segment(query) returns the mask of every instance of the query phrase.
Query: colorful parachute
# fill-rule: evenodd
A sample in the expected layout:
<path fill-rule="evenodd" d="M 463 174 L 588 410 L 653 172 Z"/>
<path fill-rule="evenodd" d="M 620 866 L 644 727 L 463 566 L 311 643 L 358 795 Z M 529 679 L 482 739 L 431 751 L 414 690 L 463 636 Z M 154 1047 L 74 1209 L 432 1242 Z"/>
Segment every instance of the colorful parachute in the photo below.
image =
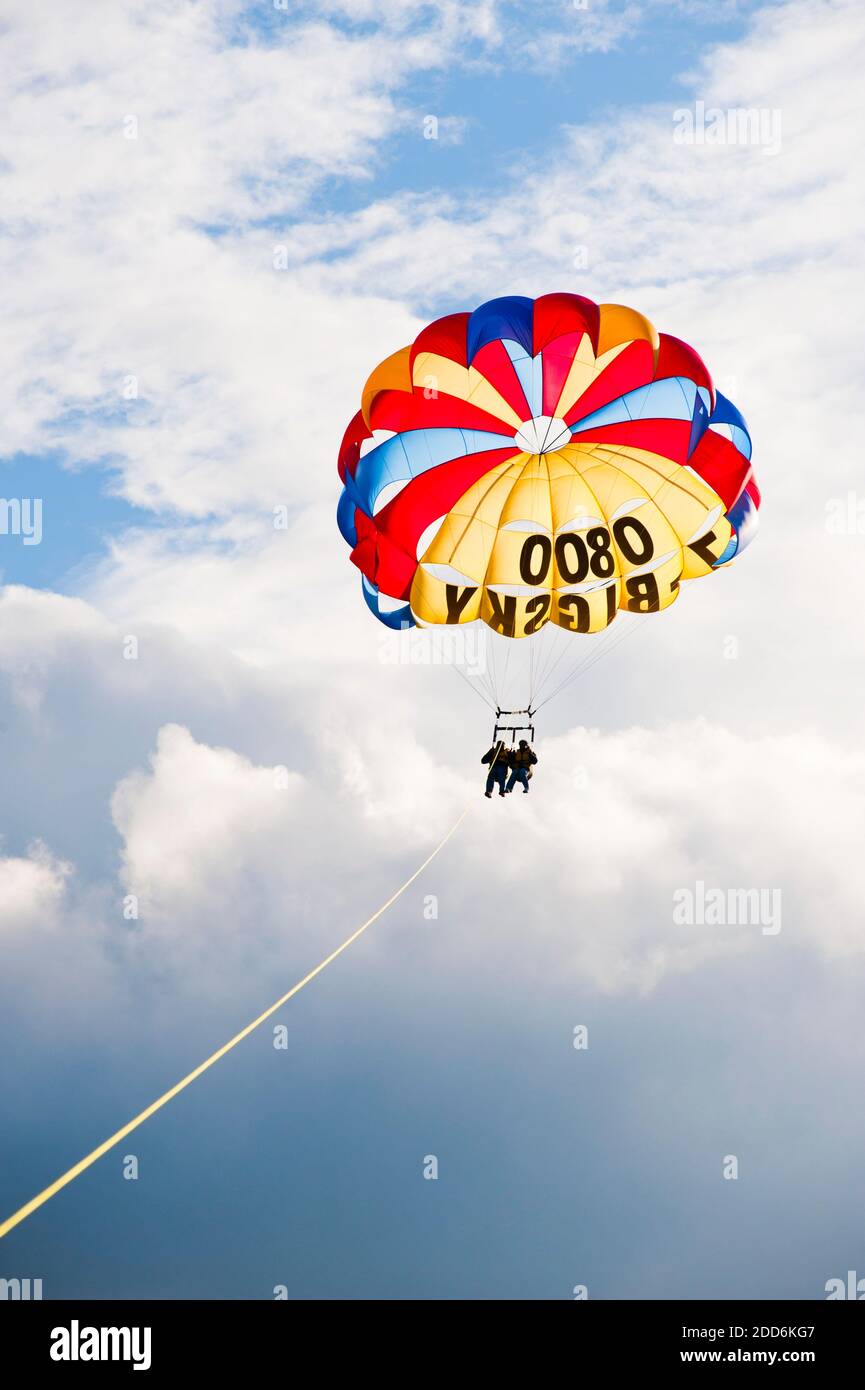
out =
<path fill-rule="evenodd" d="M 739 411 L 714 389 L 708 370 L 691 346 L 658 331 L 634 309 L 558 292 L 536 299 L 508 296 L 438 320 L 375 369 L 364 387 L 361 409 L 347 427 L 338 460 L 343 489 L 337 515 L 371 611 L 389 627 L 456 625 L 480 620 L 506 638 L 530 637 L 548 624 L 577 633 L 600 633 L 623 611 L 653 613 L 671 606 L 682 583 L 730 563 L 755 534 L 760 496 L 751 468 L 750 434 Z"/>

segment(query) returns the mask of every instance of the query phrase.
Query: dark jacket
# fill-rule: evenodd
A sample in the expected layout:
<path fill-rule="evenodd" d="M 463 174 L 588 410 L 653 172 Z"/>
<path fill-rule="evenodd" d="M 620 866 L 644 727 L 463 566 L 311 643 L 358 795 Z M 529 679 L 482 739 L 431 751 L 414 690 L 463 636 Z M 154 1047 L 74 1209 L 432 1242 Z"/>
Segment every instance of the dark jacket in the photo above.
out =
<path fill-rule="evenodd" d="M 481 760 L 482 764 L 488 764 L 492 766 L 495 762 L 495 767 L 507 765 L 507 759 L 505 753 L 504 745 L 499 744 L 491 747 Z M 498 758 L 496 755 L 498 751 Z"/>
<path fill-rule="evenodd" d="M 522 748 L 518 747 L 514 752 L 512 759 L 512 766 L 528 768 L 536 764 L 538 760 L 536 755 L 530 747 Z"/>

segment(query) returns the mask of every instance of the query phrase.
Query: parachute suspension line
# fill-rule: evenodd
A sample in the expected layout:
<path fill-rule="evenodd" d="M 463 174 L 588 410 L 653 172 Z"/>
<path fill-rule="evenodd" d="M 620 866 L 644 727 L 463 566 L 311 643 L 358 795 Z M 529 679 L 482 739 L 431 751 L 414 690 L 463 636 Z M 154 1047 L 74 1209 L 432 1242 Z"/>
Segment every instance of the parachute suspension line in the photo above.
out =
<path fill-rule="evenodd" d="M 478 675 L 478 680 L 482 683 L 486 696 L 486 702 L 492 710 L 495 706 L 495 694 L 490 680 L 488 674 Z"/>
<path fill-rule="evenodd" d="M 484 685 L 483 689 L 479 688 L 473 681 L 461 668 L 458 662 L 454 662 L 454 668 L 472 692 L 485 704 L 492 710 L 495 709 L 494 699 L 489 698 L 490 693 L 487 685 Z M 482 679 L 479 675 L 478 680 Z"/>
<path fill-rule="evenodd" d="M 588 651 L 576 634 L 569 629 L 548 623 L 545 629 L 554 628 L 546 655 L 542 677 L 538 684 L 538 695 L 542 696 L 544 692 L 548 688 L 555 672 L 564 661 L 566 668 L 573 664 L 578 665 L 588 658 Z M 608 631 L 597 635 L 597 642 L 592 644 L 602 643 L 608 635 Z"/>
<path fill-rule="evenodd" d="M 587 670 L 610 651 L 621 646 L 630 637 L 643 630 L 651 615 L 645 612 L 644 614 L 636 615 L 636 621 L 627 627 L 610 642 L 609 646 L 598 652 L 586 668 Z"/>
<path fill-rule="evenodd" d="M 530 709 L 534 709 L 536 698 L 543 684 L 543 672 L 549 655 L 542 628 L 540 634 L 535 634 L 530 638 L 532 658 L 528 705 Z"/>
<path fill-rule="evenodd" d="M 624 644 L 630 637 L 643 630 L 651 614 L 647 614 L 636 615 L 636 621 L 627 627 L 610 642 L 609 647 L 597 653 L 593 660 L 588 663 L 587 670 L 610 651 L 614 650 Z"/>
<path fill-rule="evenodd" d="M 569 641 L 566 631 L 555 625 L 555 635 L 551 634 L 552 639 L 549 643 L 549 649 L 545 656 L 543 672 L 538 682 L 538 695 L 542 693 L 555 670 L 569 651 Z M 581 649 L 577 647 L 577 660 L 584 659 L 579 654 Z M 545 629 L 551 627 L 548 622 Z"/>
<path fill-rule="evenodd" d="M 566 653 L 562 651 L 550 667 L 545 688 L 548 692 L 540 702 L 538 708 L 549 702 L 572 681 L 578 679 L 588 667 L 593 659 L 600 656 L 610 643 L 601 639 L 601 644 L 590 653 L 584 653 L 578 656 L 575 664 L 565 663 L 565 675 L 553 689 L 549 691 L 549 684 Z"/>
<path fill-rule="evenodd" d="M 497 708 L 502 702 L 502 684 L 499 674 L 499 667 L 496 636 L 494 630 L 486 626 L 486 644 L 490 657 L 491 676 L 494 702 Z"/>
<path fill-rule="evenodd" d="M 534 634 L 531 638 L 527 639 L 530 643 L 530 665 L 528 699 L 527 703 L 529 709 L 534 709 L 535 700 L 539 682 L 539 675 L 542 665 L 542 649 L 540 644 L 544 640 L 540 634 Z M 536 654 L 534 650 L 535 646 L 539 647 Z"/>
<path fill-rule="evenodd" d="M 585 655 L 583 645 L 574 641 L 574 634 L 553 624 L 548 622 L 540 635 L 544 648 L 540 669 L 535 685 L 536 698 L 540 698 L 548 687 L 553 674 L 565 658 L 583 660 Z"/>
<path fill-rule="evenodd" d="M 526 712 L 534 714 L 587 672 L 590 668 L 643 626 L 648 614 L 641 614 L 634 623 L 620 623 L 618 629 L 611 624 L 585 649 L 572 631 L 547 623 L 544 629 L 552 640 L 536 652 L 534 644 L 538 637 L 545 642 L 543 634 L 528 639 L 528 697 L 526 701 Z M 470 677 L 459 663 L 454 663 L 460 677 L 486 706 L 495 712 L 515 702 L 509 698 L 507 682 L 511 664 L 513 640 L 502 638 L 506 643 L 503 659 L 499 654 L 496 630 L 485 627 L 484 661 Z M 551 689 L 551 684 L 558 671 L 561 677 Z M 525 698 L 523 685 L 518 693 L 519 699 Z"/>
<path fill-rule="evenodd" d="M 246 1038 L 332 963 L 387 911 L 415 881 L 455 834 L 472 807 L 467 806 L 429 855 L 411 875 L 370 917 L 315 967 L 268 1008 L 155 1101 L 0 1224 L 0 1240 L 96 1162 Z"/>
<path fill-rule="evenodd" d="M 483 634 L 483 654 L 484 676 L 486 687 L 490 694 L 492 704 L 494 708 L 497 702 L 494 657 L 489 631 L 484 627 Z"/>
<path fill-rule="evenodd" d="M 580 676 L 594 663 L 625 638 L 629 627 L 620 622 L 617 629 L 611 624 L 595 636 L 587 648 L 574 640 L 574 634 L 568 629 L 556 629 L 555 639 L 550 643 L 550 650 L 538 691 L 538 695 L 543 697 L 538 705 L 547 703 L 566 685 Z M 576 648 L 576 661 L 566 660 L 563 678 L 550 693 L 549 687 L 555 672 L 565 658 L 572 658 Z"/>
<path fill-rule="evenodd" d="M 642 629 L 649 614 L 642 614 L 636 623 L 625 628 L 623 632 L 616 634 L 616 639 L 608 641 L 597 647 L 581 663 L 576 669 L 568 674 L 538 705 L 538 709 L 553 699 L 591 667 L 617 647 L 621 646 L 631 635 Z"/>
<path fill-rule="evenodd" d="M 512 650 L 512 639 L 507 639 L 507 644 L 505 654 L 505 661 L 502 682 L 503 687 L 502 696 L 506 696 L 508 688 L 507 684 Z M 501 705 L 501 698 L 497 702 Z"/>
<path fill-rule="evenodd" d="M 584 652 L 573 665 L 566 664 L 564 672 L 551 690 L 549 684 L 560 661 L 555 662 L 549 672 L 545 695 L 539 704 L 544 705 L 553 699 L 570 684 L 580 678 L 596 661 L 601 659 L 615 644 L 612 639 L 609 627 L 600 637 L 597 643 L 593 644 L 589 650 Z M 621 639 L 622 633 L 616 634 Z"/>
<path fill-rule="evenodd" d="M 490 686 L 488 674 L 480 667 L 472 677 L 463 669 L 459 659 L 452 663 L 456 671 L 476 696 L 491 709 L 495 709 L 495 695 Z"/>
<path fill-rule="evenodd" d="M 529 689 L 528 706 L 531 710 L 533 703 L 535 665 L 534 652 L 534 644 L 530 639 L 529 654 Z"/>
<path fill-rule="evenodd" d="M 478 679 L 482 679 L 489 696 L 491 707 L 495 708 L 498 702 L 494 675 L 495 669 L 493 661 L 487 662 L 487 654 L 492 645 L 490 631 L 487 626 L 478 620 L 478 625 L 483 641 L 482 649 L 479 653 L 479 657 L 483 657 L 482 668 Z"/>

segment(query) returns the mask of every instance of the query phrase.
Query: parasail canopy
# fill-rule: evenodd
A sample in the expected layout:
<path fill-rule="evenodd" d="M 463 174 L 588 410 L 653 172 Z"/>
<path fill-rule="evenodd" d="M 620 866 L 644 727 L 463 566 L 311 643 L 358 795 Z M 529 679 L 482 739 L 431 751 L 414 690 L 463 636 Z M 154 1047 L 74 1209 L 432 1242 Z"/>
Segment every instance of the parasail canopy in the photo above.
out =
<path fill-rule="evenodd" d="M 436 321 L 373 371 L 364 388 L 360 409 L 347 428 L 338 460 L 343 489 L 337 515 L 371 611 L 388 627 L 449 627 L 480 621 L 506 640 L 532 638 L 547 626 L 576 634 L 601 634 L 621 613 L 652 614 L 670 607 L 685 583 L 729 564 L 755 535 L 760 495 L 752 472 L 750 435 L 737 408 L 714 388 L 708 370 L 695 349 L 657 329 L 638 311 L 566 293 L 537 298 L 505 297 Z"/>

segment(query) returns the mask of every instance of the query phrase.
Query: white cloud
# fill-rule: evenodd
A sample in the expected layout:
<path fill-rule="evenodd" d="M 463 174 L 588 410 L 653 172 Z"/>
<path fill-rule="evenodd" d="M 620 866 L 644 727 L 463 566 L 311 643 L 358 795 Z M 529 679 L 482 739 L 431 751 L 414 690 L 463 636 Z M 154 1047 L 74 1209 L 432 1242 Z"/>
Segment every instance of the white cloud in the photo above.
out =
<path fill-rule="evenodd" d="M 241 919 L 254 900 L 266 934 L 288 889 L 279 848 L 288 839 L 322 872 L 335 825 L 351 872 L 372 883 L 365 862 L 425 847 L 475 786 L 462 767 L 480 726 L 445 715 L 458 684 L 447 671 L 389 669 L 377 659 L 382 635 L 365 612 L 333 517 L 335 446 L 367 368 L 417 331 L 413 305 L 434 293 L 465 304 L 506 289 L 540 292 L 563 284 L 640 304 L 665 328 L 695 341 L 753 419 L 767 531 L 731 575 L 716 576 L 660 621 L 648 640 L 588 696 L 612 723 L 640 721 L 644 730 L 604 737 L 577 731 L 549 745 L 533 798 L 508 804 L 509 820 L 475 819 L 485 862 L 556 921 L 571 901 L 605 904 L 611 915 L 603 932 L 564 938 L 579 967 L 601 988 L 640 987 L 712 954 L 717 942 L 664 940 L 636 908 L 616 918 L 617 893 L 668 892 L 656 873 L 757 882 L 767 861 L 800 903 L 788 931 L 807 921 L 828 952 L 855 950 L 850 897 L 830 864 L 859 810 L 846 744 L 794 733 L 827 696 L 820 660 L 804 669 L 797 635 L 806 620 L 819 652 L 826 598 L 810 573 L 833 573 L 835 630 L 856 615 L 856 538 L 826 535 L 822 490 L 842 492 L 856 473 L 847 441 L 859 404 L 849 366 L 860 351 L 858 319 L 841 315 L 862 191 L 852 121 L 834 119 L 857 102 L 861 15 L 844 2 L 812 44 L 809 7 L 793 4 L 759 15 L 747 40 L 713 52 L 681 97 L 781 107 L 783 153 L 674 145 L 671 110 L 638 111 L 551 139 L 548 162 L 493 201 L 415 196 L 375 202 L 356 215 L 289 226 L 287 271 L 272 269 L 273 235 L 240 226 L 258 206 L 273 215 L 325 169 L 338 174 L 399 124 L 390 95 L 411 67 L 440 61 L 422 39 L 385 38 L 402 52 L 382 81 L 381 37 L 306 27 L 287 46 L 228 49 L 219 29 L 229 10 L 194 28 L 183 6 L 113 21 L 111 81 L 84 66 L 86 27 L 61 55 L 55 29 L 25 18 L 3 38 L 13 67 L 24 50 L 13 114 L 23 137 L 8 187 L 32 212 L 42 275 L 6 279 L 14 350 L 6 377 L 13 445 L 33 447 L 49 432 L 87 458 L 116 453 L 128 497 L 188 513 L 225 512 L 225 520 L 119 536 L 78 599 L 6 591 L 0 656 L 22 729 L 40 735 L 56 768 L 57 740 L 89 748 L 82 720 L 100 711 L 99 779 L 81 793 L 87 819 L 113 797 L 127 887 L 140 891 L 167 944 L 172 920 Z M 92 161 L 69 161 L 48 208 L 32 117 L 33 81 L 53 64 L 59 73 L 50 101 L 79 112 L 62 139 L 93 138 Z M 175 64 L 162 71 L 136 142 L 111 124 L 138 75 L 174 44 L 184 63 L 210 80 L 182 101 Z M 355 64 L 345 107 L 297 135 L 290 102 L 316 105 L 315 82 L 349 51 Z M 814 822 L 789 778 L 806 779 L 809 764 L 842 799 L 819 804 L 818 821 L 838 828 L 825 854 L 805 853 Z M 127 371 L 141 382 L 129 420 L 55 420 L 62 405 L 114 401 Z M 269 763 L 286 760 L 279 708 L 304 737 L 290 792 L 272 796 Z M 598 764 L 588 811 L 560 768 L 578 755 Z M 193 228 L 231 206 L 238 216 L 229 234 L 212 241 Z M 282 159 L 294 161 L 279 189 L 248 172 Z M 579 285 L 569 265 L 574 240 L 590 247 L 590 275 Z M 676 728 L 657 732 L 669 710 L 668 673 L 676 671 Z M 283 501 L 294 507 L 287 532 L 274 532 L 270 509 Z M 835 644 L 827 685 L 858 656 Z M 414 6 L 382 16 L 396 31 L 419 20 Z M 122 637 L 143 638 L 144 660 L 123 662 Z M 729 632 L 740 638 L 740 661 L 721 662 L 721 641 Z M 769 845 L 750 807 L 773 806 Z M 832 903 L 832 928 L 822 934 L 821 875 Z M 47 236 L 63 239 L 67 260 L 43 255 Z M 687 717 L 702 705 L 712 721 L 700 735 Z M 472 19 L 497 42 L 491 7 Z M 855 702 L 843 701 L 838 731 L 858 718 Z M 715 795 L 704 797 L 705 739 Z M 152 750 L 163 727 L 150 772 L 131 772 Z M 459 27 L 445 6 L 436 23 Z M 107 213 L 92 229 L 92 205 Z"/>
<path fill-rule="evenodd" d="M 72 869 L 70 864 L 53 856 L 45 845 L 36 842 L 30 847 L 26 857 L 0 857 L 0 936 L 6 937 L 12 933 L 20 931 L 47 931 L 55 925 Z"/>
<path fill-rule="evenodd" d="M 564 968 L 602 990 L 652 989 L 670 973 L 693 970 L 718 957 L 745 951 L 779 953 L 778 965 L 796 950 L 830 959 L 861 958 L 865 950 L 859 918 L 865 880 L 855 845 L 865 810 L 865 758 L 816 730 L 748 736 L 700 719 L 654 729 L 634 728 L 611 734 L 581 728 L 541 744 L 539 765 L 529 798 L 514 790 L 512 801 L 474 819 L 470 847 L 462 846 L 478 879 L 483 864 L 494 865 L 495 901 L 512 905 L 496 931 L 497 950 L 513 932 L 511 917 L 531 936 L 539 973 Z M 779 890 L 780 930 L 775 936 L 754 926 L 674 925 L 673 896 L 678 889 L 694 888 L 698 880 L 710 888 Z"/>
<path fill-rule="evenodd" d="M 718 1083 L 711 1124 L 753 1116 L 800 1060 L 777 1042 L 789 1019 L 828 1036 L 806 1059 L 823 1134 L 845 1125 L 848 1060 L 823 1007 L 814 1023 L 814 981 L 854 1019 L 862 964 L 860 837 L 865 781 L 861 744 L 860 538 L 825 532 L 824 500 L 858 485 L 860 319 L 851 308 L 863 198 L 856 132 L 864 25 L 858 6 L 790 4 L 766 8 L 743 40 L 710 52 L 675 103 L 760 104 L 783 111 L 783 151 L 675 146 L 671 110 L 652 106 L 556 133 L 498 190 L 378 197 L 350 216 L 309 199 L 338 177 L 361 189 L 417 114 L 412 78 L 481 62 L 489 72 L 545 62 L 564 7 L 532 6 L 340 2 L 269 16 L 270 39 L 244 33 L 240 5 L 169 3 L 80 15 L 70 25 L 22 8 L 0 35 L 12 144 L 0 176 L 11 235 L 0 241 L 4 327 L 0 398 L 6 450 L 59 446 L 82 464 L 111 455 L 126 497 L 176 514 L 164 525 L 115 537 L 106 561 L 75 577 L 76 597 L 6 588 L 0 599 L 1 814 L 8 831 L 0 864 L 1 1011 L 18 1038 L 34 1033 L 27 1073 L 57 1084 L 55 1036 L 91 1084 L 95 1058 L 155 1093 L 153 1058 L 169 1081 L 206 1052 L 229 1017 L 242 1023 L 355 928 L 424 858 L 466 804 L 473 808 L 456 837 L 354 954 L 344 993 L 319 993 L 331 1037 L 334 995 L 352 1003 L 366 1045 L 364 979 L 382 979 L 402 1017 L 375 1020 L 388 1047 L 427 1024 L 410 1013 L 430 977 L 434 1010 L 454 1009 L 437 1054 L 457 1068 L 487 1022 L 545 1048 L 567 999 L 597 1010 L 633 1059 L 616 1111 L 652 1141 L 664 1113 L 663 1147 L 686 1148 L 708 1081 Z M 544 714 L 532 796 L 485 802 L 479 754 L 490 730 L 451 671 L 386 664 L 333 517 L 336 445 L 368 367 L 413 336 L 427 312 L 470 306 L 492 294 L 561 288 L 631 301 L 698 346 L 751 420 L 765 496 L 765 532 L 737 567 L 704 583 Z M 673 892 L 696 883 L 782 891 L 783 930 L 674 924 Z M 634 18 L 632 6 L 592 6 L 600 35 Z M 711 1071 L 719 1036 L 754 1070 Z M 680 1060 L 666 1040 L 697 1035 L 697 1051 Z M 344 1068 L 335 1044 L 310 1066 Z M 126 893 L 140 894 L 140 919 L 123 918 Z M 273 531 L 271 511 L 289 504 L 289 529 Z M 437 895 L 439 918 L 422 919 L 423 895 Z M 575 244 L 589 248 L 588 272 L 573 269 Z M 138 115 L 138 140 L 123 139 L 124 116 Z M 123 659 L 126 635 L 138 636 L 139 659 Z M 138 377 L 139 400 L 122 397 L 127 375 Z M 274 270 L 274 245 L 286 245 L 287 270 Z M 722 655 L 729 634 L 740 641 L 736 661 Z"/>
<path fill-rule="evenodd" d="M 551 138 L 547 160 L 496 197 L 414 195 L 376 201 L 355 215 L 308 220 L 291 230 L 286 285 L 305 324 L 329 325 L 317 377 L 302 363 L 303 419 L 320 419 L 302 453 L 276 455 L 271 441 L 286 438 L 285 414 L 274 413 L 274 349 L 223 358 L 225 379 L 242 377 L 256 420 L 242 447 L 247 468 L 201 444 L 201 473 L 188 467 L 184 412 L 207 413 L 207 395 L 178 398 L 179 417 L 165 435 L 144 428 L 141 458 L 127 467 L 127 484 L 137 496 L 159 488 L 157 461 L 165 461 L 164 494 L 191 506 L 268 504 L 290 492 L 310 503 L 278 544 L 262 524 L 233 521 L 193 536 L 194 560 L 166 534 L 118 541 L 110 562 L 88 581 L 88 597 L 111 613 L 168 618 L 184 630 L 274 665 L 275 654 L 308 653 L 312 668 L 326 652 L 355 666 L 380 637 L 356 597 L 358 581 L 333 527 L 334 453 L 368 367 L 413 335 L 420 323 L 407 306 L 433 300 L 455 308 L 507 290 L 535 293 L 564 286 L 637 304 L 662 328 L 694 342 L 751 424 L 764 500 L 762 537 L 731 572 L 700 585 L 659 622 L 640 654 L 641 716 L 654 719 L 664 710 L 664 674 L 674 669 L 679 701 L 759 728 L 779 719 L 793 725 L 830 698 L 839 726 L 859 727 L 859 702 L 844 695 L 856 679 L 858 606 L 859 549 L 855 537 L 827 534 L 825 501 L 859 485 L 855 440 L 863 404 L 851 365 L 863 355 L 861 317 L 848 310 L 865 196 L 852 114 L 861 102 L 858 55 L 865 41 L 861 9 L 838 0 L 817 42 L 811 44 L 812 7 L 797 2 L 758 13 L 745 40 L 711 50 L 679 100 L 781 110 L 784 146 L 776 157 L 749 146 L 683 146 L 673 141 L 673 106 L 632 111 Z M 266 286 L 256 300 L 244 282 L 237 298 L 279 337 Z M 739 639 L 742 661 L 722 665 L 719 654 L 726 635 Z M 589 249 L 589 270 L 576 275 L 571 264 L 576 243 Z M 831 621 L 822 581 L 832 575 Z M 700 669 L 682 654 L 701 651 Z M 241 418 L 240 390 L 230 412 Z"/>
<path fill-rule="evenodd" d="M 375 148 L 409 119 L 393 95 L 411 74 L 451 62 L 463 32 L 455 10 L 407 37 L 380 31 L 347 33 L 319 22 L 299 24 L 279 14 L 268 38 L 240 32 L 241 6 L 176 2 L 130 12 L 82 12 L 69 27 L 25 6 L 9 16 L 0 39 L 0 73 L 6 92 L 7 148 L 0 187 L 9 214 L 0 246 L 4 332 L 0 397 L 4 421 L 3 453 L 57 447 L 79 464 L 116 456 L 131 500 L 199 515 L 250 505 L 274 505 L 288 471 L 298 492 L 321 492 L 318 481 L 339 434 L 335 420 L 351 409 L 348 388 L 352 338 L 371 331 L 384 354 L 411 322 L 405 311 L 360 294 L 346 305 L 318 292 L 315 281 L 291 283 L 274 268 L 283 218 L 295 213 L 321 178 L 367 178 Z M 310 422 L 319 418 L 324 401 L 333 413 L 332 433 L 309 444 Z M 241 237 L 239 229 L 266 219 L 271 230 Z M 207 234 L 218 223 L 222 237 Z"/>
<path fill-rule="evenodd" d="M 124 840 L 123 871 L 124 886 L 139 897 L 144 913 L 158 915 L 168 907 L 182 912 L 191 903 L 212 913 L 213 936 L 232 932 L 238 903 L 230 887 L 236 885 L 241 870 L 264 875 L 269 866 L 278 865 L 304 789 L 303 778 L 294 770 L 256 767 L 229 749 L 212 749 L 195 742 L 187 729 L 169 724 L 160 731 L 150 773 L 132 772 L 119 785 L 112 799 L 112 817 Z"/>
<path fill-rule="evenodd" d="M 420 323 L 396 298 L 495 293 L 513 279 L 517 245 L 521 278 L 561 283 L 572 276 L 571 239 L 588 220 L 572 185 L 552 171 L 518 181 L 484 213 L 415 199 L 303 226 L 307 199 L 322 178 L 365 178 L 375 167 L 376 152 L 411 122 L 421 140 L 420 115 L 400 103 L 412 77 L 494 55 L 506 70 L 526 61 L 530 44 L 564 52 L 572 35 L 650 15 L 641 8 L 594 5 L 587 12 L 517 5 L 393 4 L 375 11 L 353 3 L 332 8 L 362 23 L 347 30 L 276 10 L 265 35 L 243 27 L 249 18 L 241 5 L 174 2 L 131 13 L 80 15 L 67 34 L 51 17 L 21 7 L 0 35 L 0 77 L 5 73 L 10 142 L 0 188 L 12 215 L 0 244 L 6 348 L 0 375 L 5 452 L 58 448 L 79 464 L 112 458 L 131 501 L 196 516 L 274 505 L 288 475 L 297 496 L 329 494 L 334 450 L 367 368 L 413 334 Z M 609 225 L 594 219 L 592 276 L 606 278 L 598 247 L 617 245 Z M 620 261 L 635 265 L 633 233 L 656 219 L 632 208 Z M 467 130 L 457 111 L 445 130 L 452 136 Z M 350 252 L 331 266 L 324 253 L 336 245 Z M 594 177 L 595 196 L 603 195 L 603 162 Z M 619 187 L 634 183 L 607 161 Z M 290 271 L 273 269 L 284 245 Z M 566 168 L 579 150 L 558 149 Z"/>
<path fill-rule="evenodd" d="M 308 952 L 323 951 L 359 921 L 435 843 L 466 801 L 477 809 L 417 889 L 440 896 L 451 967 L 461 978 L 479 969 L 493 950 L 498 971 L 528 970 L 540 982 L 550 970 L 596 992 L 646 992 L 667 979 L 743 953 L 773 953 L 779 970 L 797 954 L 837 962 L 862 956 L 859 908 L 865 887 L 856 850 L 864 810 L 865 761 L 817 734 L 750 739 L 700 721 L 656 731 L 633 729 L 610 735 L 584 729 L 542 743 L 532 796 L 489 805 L 481 798 L 482 775 L 443 771 L 409 738 L 343 738 L 330 745 L 331 770 L 317 786 L 295 771 L 258 766 L 228 748 L 208 747 L 177 725 L 162 728 L 147 770 L 133 770 L 119 782 L 112 799 L 112 815 L 123 842 L 119 885 L 104 884 L 102 908 L 130 893 L 139 898 L 138 947 L 154 970 L 204 978 L 224 992 L 242 967 L 253 978 L 302 940 Z M 2 926 L 56 929 L 72 867 L 37 845 L 28 857 L 0 859 Z M 681 926 L 673 921 L 674 894 L 700 881 L 709 889 L 778 891 L 780 931 L 762 932 L 765 923 Z M 801 795 L 815 765 L 823 770 L 820 789 Z M 100 926 L 106 947 L 113 929 L 107 918 Z"/>
<path fill-rule="evenodd" d="M 82 883 L 74 864 L 37 838 L 20 854 L 0 855 L 0 944 L 3 966 L 0 976 L 0 1008 L 5 1024 L 6 1049 L 22 1045 L 25 1037 L 38 1055 L 45 1048 L 56 1066 L 58 1047 L 88 1047 L 108 1016 L 127 1005 L 135 984 L 130 974 L 119 968 L 123 944 L 116 929 L 112 933 L 110 889 L 106 884 Z"/>

